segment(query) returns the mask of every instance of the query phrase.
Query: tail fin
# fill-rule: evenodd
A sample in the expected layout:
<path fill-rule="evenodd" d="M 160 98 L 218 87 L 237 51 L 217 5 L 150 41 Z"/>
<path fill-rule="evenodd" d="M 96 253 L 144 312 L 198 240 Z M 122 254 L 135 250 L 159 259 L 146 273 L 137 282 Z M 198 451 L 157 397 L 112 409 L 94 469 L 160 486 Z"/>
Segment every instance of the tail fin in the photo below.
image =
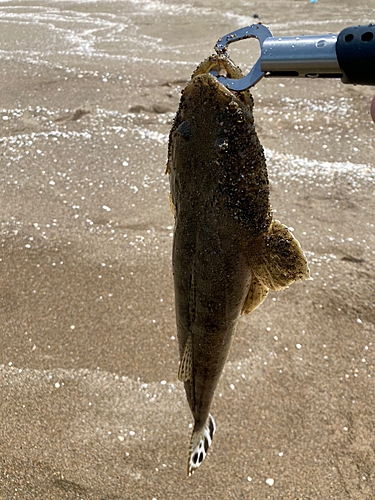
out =
<path fill-rule="evenodd" d="M 212 439 L 216 429 L 215 423 L 213 418 L 210 413 L 209 416 L 203 429 L 201 429 L 198 431 L 193 430 L 190 445 L 188 464 L 188 476 L 191 476 L 200 465 L 203 461 L 212 442 Z"/>

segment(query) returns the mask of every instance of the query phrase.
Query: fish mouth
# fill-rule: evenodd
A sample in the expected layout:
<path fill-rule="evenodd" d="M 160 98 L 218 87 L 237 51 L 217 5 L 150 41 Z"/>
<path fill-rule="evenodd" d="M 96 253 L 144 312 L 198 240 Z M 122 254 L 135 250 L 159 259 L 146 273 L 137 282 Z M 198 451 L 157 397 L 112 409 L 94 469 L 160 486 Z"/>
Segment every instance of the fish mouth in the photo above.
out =
<path fill-rule="evenodd" d="M 191 82 L 195 81 L 195 77 L 206 77 L 208 83 L 217 87 L 217 89 L 230 95 L 239 98 L 251 111 L 254 105 L 251 95 L 249 91 L 237 92 L 223 85 L 218 79 L 218 77 L 223 77 L 231 79 L 241 79 L 245 76 L 241 69 L 233 63 L 233 62 L 228 56 L 220 54 L 214 54 L 205 59 L 196 69 L 192 75 Z"/>
<path fill-rule="evenodd" d="M 228 76 L 228 74 L 225 68 L 219 65 L 214 65 L 210 68 L 209 73 L 216 77 L 222 77 L 227 78 Z"/>
<path fill-rule="evenodd" d="M 192 79 L 196 76 L 204 74 L 209 73 L 216 77 L 224 77 L 234 79 L 239 79 L 245 76 L 243 72 L 226 56 L 222 55 L 212 55 L 203 61 L 198 67 L 193 74 Z"/>
<path fill-rule="evenodd" d="M 237 92 L 224 86 L 217 78 L 223 76 L 232 79 L 240 79 L 245 76 L 241 69 L 233 63 L 233 61 L 227 56 L 214 54 L 205 59 L 196 69 L 192 75 L 190 82 L 188 83 L 183 92 L 184 96 L 187 97 L 191 92 L 194 96 L 201 85 L 215 88 L 219 93 L 223 95 L 225 94 L 238 99 L 252 112 L 254 103 L 249 91 Z"/>

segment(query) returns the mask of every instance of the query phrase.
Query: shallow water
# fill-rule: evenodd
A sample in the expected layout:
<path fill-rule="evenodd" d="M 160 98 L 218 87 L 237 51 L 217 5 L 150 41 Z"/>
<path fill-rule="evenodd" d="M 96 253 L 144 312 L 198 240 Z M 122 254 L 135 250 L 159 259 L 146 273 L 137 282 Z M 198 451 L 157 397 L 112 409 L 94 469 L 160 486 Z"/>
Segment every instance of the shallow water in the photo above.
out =
<path fill-rule="evenodd" d="M 253 89 L 257 128 L 266 152 L 275 217 L 292 227 L 307 255 L 314 280 L 271 295 L 253 315 L 241 318 L 228 364 L 219 385 L 213 409 L 218 428 L 211 454 L 190 482 L 184 479 L 191 418 L 181 385 L 177 380 L 178 357 L 170 260 L 173 223 L 168 200 L 169 187 L 165 169 L 168 134 L 182 89 L 197 64 L 211 53 L 218 37 L 253 22 L 256 13 L 276 36 L 338 32 L 345 27 L 375 21 L 375 8 L 372 1 L 277 0 L 249 2 L 75 1 L 0 1 L 0 134 L 1 162 L 0 187 L 1 291 L 0 408 L 1 494 L 7 498 L 225 498 L 370 498 L 374 487 L 374 297 L 374 125 L 370 120 L 370 102 L 375 89 L 346 86 L 337 81 L 263 80 Z M 230 49 L 235 62 L 248 71 L 259 55 L 258 42 L 247 40 Z"/>

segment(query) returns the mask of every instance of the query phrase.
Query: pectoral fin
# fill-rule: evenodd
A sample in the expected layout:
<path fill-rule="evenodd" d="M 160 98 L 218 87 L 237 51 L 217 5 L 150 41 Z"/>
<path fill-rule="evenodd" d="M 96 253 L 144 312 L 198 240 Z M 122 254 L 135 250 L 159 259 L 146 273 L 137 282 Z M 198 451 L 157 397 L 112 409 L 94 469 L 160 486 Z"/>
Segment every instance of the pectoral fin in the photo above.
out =
<path fill-rule="evenodd" d="M 241 313 L 249 314 L 259 306 L 263 302 L 266 297 L 268 293 L 268 288 L 263 285 L 258 279 L 253 272 L 251 282 L 249 290 L 243 305 Z"/>
<path fill-rule="evenodd" d="M 261 284 L 265 287 L 275 291 L 284 289 L 295 281 L 304 280 L 308 280 L 310 276 L 308 265 L 304 254 L 299 243 L 285 226 L 278 221 L 274 220 L 271 224 L 269 230 L 266 234 L 257 244 L 252 250 L 249 259 L 250 266 Z"/>
<path fill-rule="evenodd" d="M 187 339 L 182 358 L 180 363 L 178 375 L 178 379 L 183 382 L 187 381 L 192 380 L 193 364 L 192 342 L 191 333 Z"/>

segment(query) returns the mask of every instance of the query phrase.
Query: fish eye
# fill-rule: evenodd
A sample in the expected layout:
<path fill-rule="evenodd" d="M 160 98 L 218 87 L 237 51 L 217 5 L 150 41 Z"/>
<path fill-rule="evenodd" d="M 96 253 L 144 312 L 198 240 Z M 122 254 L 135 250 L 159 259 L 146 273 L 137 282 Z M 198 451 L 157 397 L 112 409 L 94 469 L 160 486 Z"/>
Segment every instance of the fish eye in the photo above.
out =
<path fill-rule="evenodd" d="M 228 140 L 229 139 L 220 137 L 215 140 L 215 149 L 221 152 L 224 152 L 228 150 Z"/>
<path fill-rule="evenodd" d="M 183 139 L 187 141 L 193 137 L 193 133 L 191 127 L 187 121 L 184 121 L 178 126 L 177 131 Z"/>

